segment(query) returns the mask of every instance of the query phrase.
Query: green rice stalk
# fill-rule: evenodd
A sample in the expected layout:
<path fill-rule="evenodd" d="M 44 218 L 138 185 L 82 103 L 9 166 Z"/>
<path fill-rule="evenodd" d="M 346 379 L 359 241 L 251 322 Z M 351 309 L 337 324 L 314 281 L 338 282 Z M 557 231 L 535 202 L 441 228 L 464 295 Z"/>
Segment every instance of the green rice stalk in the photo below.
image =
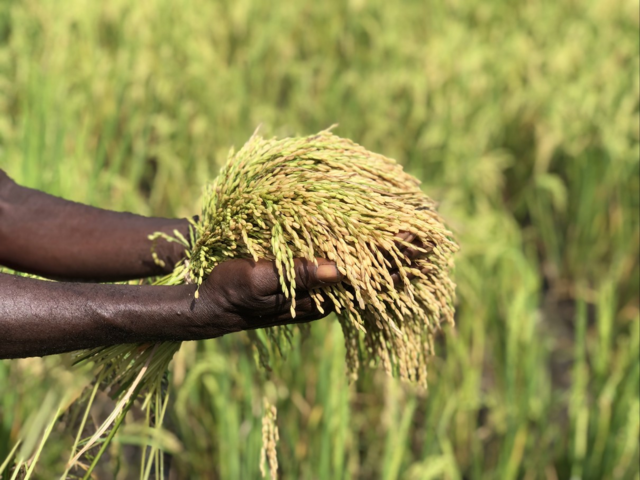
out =
<path fill-rule="evenodd" d="M 405 172 L 396 162 L 325 130 L 313 136 L 281 139 L 264 139 L 255 134 L 237 153 L 231 151 L 226 165 L 216 179 L 207 187 L 200 219 L 192 224 L 190 243 L 176 231 L 173 237 L 158 232 L 149 238 L 179 242 L 188 247 L 186 258 L 179 263 L 171 274 L 158 280 L 155 284 L 170 285 L 194 283 L 199 287 L 219 262 L 235 258 L 267 259 L 275 262 L 283 292 L 291 301 L 291 315 L 295 317 L 295 293 L 294 258 L 326 258 L 335 262 L 345 281 L 338 285 L 318 289 L 311 294 L 318 305 L 325 299 L 332 301 L 344 335 L 349 378 L 356 379 L 362 359 L 366 365 L 380 364 L 387 373 L 426 387 L 428 358 L 433 352 L 433 336 L 444 322 L 453 324 L 455 286 L 449 275 L 457 245 L 436 211 L 436 204 L 420 190 L 419 181 Z M 146 402 L 157 399 L 162 377 L 180 344 L 168 342 L 156 346 L 153 360 L 149 346 L 125 345 L 94 349 L 83 354 L 82 361 L 93 361 L 109 370 L 113 384 L 121 385 L 121 399 L 131 392 L 144 366 L 148 368 L 141 381 L 147 392 Z M 265 447 L 263 460 L 267 459 L 273 476 L 277 467 L 275 452 L 275 407 L 265 404 Z M 401 231 L 410 232 L 423 244 L 423 257 L 408 264 L 400 249 L 410 245 L 394 237 Z M 267 337 L 279 349 L 290 341 L 297 326 L 268 328 Z M 268 351 L 256 335 L 250 335 L 258 351 L 261 364 L 268 367 Z M 397 270 L 402 280 L 400 286 L 394 286 L 389 269 Z M 411 273 L 417 277 L 412 282 L 407 276 Z M 162 409 L 161 399 L 155 408 Z"/>
<path fill-rule="evenodd" d="M 261 450 L 260 469 L 263 477 L 266 476 L 266 469 L 268 464 L 270 475 L 272 480 L 277 480 L 277 475 L 278 465 L 276 452 L 276 448 L 279 438 L 279 434 L 276 423 L 277 415 L 277 409 L 268 399 L 265 395 L 263 399 L 264 407 L 264 413 L 262 421 L 262 435 L 263 445 Z"/>

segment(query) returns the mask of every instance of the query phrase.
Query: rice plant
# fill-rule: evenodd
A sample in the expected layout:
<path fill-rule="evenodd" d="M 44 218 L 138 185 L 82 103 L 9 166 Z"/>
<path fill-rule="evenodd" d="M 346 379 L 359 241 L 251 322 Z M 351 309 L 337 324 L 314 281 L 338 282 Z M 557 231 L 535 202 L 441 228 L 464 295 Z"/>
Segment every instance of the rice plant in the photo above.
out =
<path fill-rule="evenodd" d="M 107 478 L 131 478 L 138 464 L 121 461 L 132 445 L 150 444 L 174 456 L 171 467 L 182 478 L 259 478 L 264 393 L 277 405 L 279 476 L 284 479 L 585 478 L 637 479 L 640 323 L 638 312 L 639 107 L 638 1 L 479 2 L 367 1 L 266 4 L 249 0 L 210 2 L 162 0 L 94 2 L 0 1 L 0 166 L 21 184 L 92 205 L 150 215 L 190 217 L 200 210 L 202 189 L 226 162 L 229 145 L 240 146 L 258 123 L 266 136 L 293 137 L 339 122 L 339 134 L 399 162 L 435 201 L 461 247 L 456 256 L 456 329 L 436 338 L 426 394 L 372 369 L 361 369 L 355 383 L 347 380 L 345 340 L 338 321 L 315 322 L 303 347 L 297 333 L 286 360 L 270 357 L 279 378 L 255 378 L 254 344 L 243 335 L 183 344 L 174 357 L 167 380 L 170 396 L 162 429 L 144 429 L 130 410 L 102 459 Z M 68 379 L 68 357 L 0 362 L 0 460 L 14 452 L 5 465 L 28 461 L 59 405 Z M 64 431 L 64 417 L 51 430 L 33 473 L 63 472 L 75 438 Z"/>
<path fill-rule="evenodd" d="M 433 354 L 433 334 L 439 330 L 441 321 L 453 322 L 454 285 L 449 276 L 453 253 L 457 247 L 435 210 L 435 205 L 419 188 L 419 182 L 405 172 L 395 161 L 369 151 L 328 131 L 323 131 L 313 136 L 265 140 L 255 135 L 237 153 L 233 153 L 215 181 L 207 188 L 202 213 L 193 226 L 190 242 L 176 231 L 176 238 L 159 233 L 150 237 L 182 242 L 188 253 L 170 275 L 155 282 L 161 285 L 195 284 L 199 286 L 220 262 L 235 258 L 267 259 L 275 262 L 282 290 L 291 301 L 291 316 L 295 318 L 296 283 L 293 258 L 304 258 L 316 263 L 317 257 L 332 260 L 344 277 L 344 284 L 313 290 L 311 294 L 320 312 L 326 295 L 335 309 L 344 335 L 349 376 L 356 381 L 360 363 L 379 362 L 388 373 L 426 387 L 428 357 Z M 118 385 L 118 405 L 100 428 L 70 462 L 69 468 L 106 433 L 103 450 L 115 433 L 124 413 L 134 403 L 137 392 L 144 391 L 148 418 L 152 417 L 152 400 L 156 428 L 160 426 L 166 409 L 166 393 L 163 389 L 162 379 L 180 343 L 165 342 L 154 346 L 117 346 L 94 349 L 80 355 L 78 362 L 92 362 L 101 367 L 98 384 L 106 375 L 109 386 Z M 265 407 L 262 464 L 268 457 L 272 479 L 277 477 L 275 407 L 267 402 Z M 267 329 L 268 336 L 280 352 L 293 336 L 293 326 Z M 405 257 L 400 247 L 413 245 L 395 236 L 402 232 L 418 240 L 415 249 L 425 255 L 414 260 Z M 267 353 L 271 349 L 253 332 L 252 337 L 264 367 L 269 369 Z M 397 289 L 389 271 L 396 271 L 402 281 Z"/>

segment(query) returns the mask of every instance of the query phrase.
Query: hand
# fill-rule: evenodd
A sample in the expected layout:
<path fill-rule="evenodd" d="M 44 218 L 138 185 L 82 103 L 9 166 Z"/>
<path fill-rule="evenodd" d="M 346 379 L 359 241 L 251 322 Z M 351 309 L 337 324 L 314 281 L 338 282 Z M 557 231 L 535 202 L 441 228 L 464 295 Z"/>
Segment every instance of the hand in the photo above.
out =
<path fill-rule="evenodd" d="M 415 235 L 408 232 L 402 231 L 395 235 L 397 239 L 410 246 L 400 245 L 400 251 L 404 265 L 416 266 L 416 261 L 427 257 L 431 251 L 433 247 L 428 245 L 424 245 Z M 402 281 L 394 262 L 392 267 L 389 271 L 393 280 L 395 285 L 399 285 Z M 410 272 L 408 272 L 406 277 L 411 281 L 417 276 Z M 383 256 L 390 262 L 392 259 L 389 253 L 383 251 Z M 428 273 L 429 268 L 423 268 L 419 270 L 424 274 Z"/>
<path fill-rule="evenodd" d="M 318 267 L 313 262 L 303 259 L 295 259 L 296 300 L 295 315 L 293 319 L 290 312 L 291 298 L 287 299 L 280 286 L 279 277 L 274 262 L 262 260 L 255 262 L 250 259 L 236 259 L 223 262 L 214 268 L 200 288 L 198 301 L 210 306 L 212 316 L 216 317 L 216 325 L 219 329 L 221 321 L 230 331 L 245 330 L 312 321 L 322 318 L 333 310 L 333 306 L 327 301 L 321 304 L 324 313 L 320 312 L 310 294 L 310 290 L 339 283 L 343 278 L 333 262 L 317 258 Z"/>
<path fill-rule="evenodd" d="M 318 266 L 305 259 L 294 259 L 296 282 L 296 315 L 293 319 L 290 312 L 291 299 L 287 299 L 281 288 L 278 272 L 273 262 L 262 260 L 255 262 L 249 259 L 235 259 L 223 262 L 214 268 L 210 275 L 200 287 L 199 298 L 195 302 L 200 304 L 206 309 L 204 324 L 210 324 L 215 318 L 215 328 L 230 332 L 312 321 L 325 317 L 334 310 L 333 304 L 327 299 L 321 304 L 323 312 L 318 309 L 309 292 L 314 289 L 339 283 L 343 278 L 333 262 L 323 259 L 317 259 Z M 400 245 L 400 250 L 406 263 L 411 264 L 417 259 L 427 255 L 416 248 L 425 250 L 425 246 L 418 242 L 413 234 L 401 232 L 397 235 L 398 241 L 402 241 L 412 246 Z M 389 273 L 396 284 L 400 284 L 402 280 L 397 272 L 397 268 L 391 268 Z M 414 275 L 408 274 L 409 279 L 413 279 Z M 382 254 L 388 256 L 387 251 Z"/>

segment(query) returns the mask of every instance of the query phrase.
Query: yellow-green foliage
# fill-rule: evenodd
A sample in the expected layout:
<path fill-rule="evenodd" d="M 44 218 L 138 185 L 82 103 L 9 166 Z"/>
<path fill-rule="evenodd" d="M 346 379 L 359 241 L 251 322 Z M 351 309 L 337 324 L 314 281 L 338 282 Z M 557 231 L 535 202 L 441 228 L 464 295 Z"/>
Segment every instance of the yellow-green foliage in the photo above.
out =
<path fill-rule="evenodd" d="M 338 122 L 337 133 L 401 163 L 436 201 L 462 248 L 456 256 L 456 329 L 435 344 L 438 354 L 430 364 L 428 397 L 366 368 L 356 383 L 346 382 L 343 337 L 337 321 L 315 322 L 303 350 L 295 346 L 267 390 L 278 403 L 280 478 L 485 479 L 545 478 L 634 479 L 638 474 L 640 324 L 638 320 L 639 170 L 639 21 L 637 0 L 481 1 L 366 0 L 299 2 L 165 0 L 90 2 L 86 0 L 0 1 L 0 165 L 18 182 L 78 201 L 145 214 L 189 217 L 199 211 L 202 188 L 217 175 L 231 145 L 240 146 L 258 123 L 266 136 L 288 137 L 317 131 Z M 165 430 L 152 432 L 154 442 L 173 453 L 178 478 L 258 478 L 261 441 L 261 396 L 254 389 L 252 346 L 241 334 L 215 340 L 185 343 L 175 357 L 169 382 L 172 398 Z M 10 451 L 20 433 L 59 379 L 48 367 L 58 359 L 0 362 L 0 459 Z M 109 451 L 121 478 L 130 478 L 137 463 L 118 462 L 125 444 L 149 440 L 151 433 L 135 428 L 130 418 Z M 37 471 L 44 478 L 61 467 L 73 441 L 54 428 Z"/>
<path fill-rule="evenodd" d="M 165 286 L 194 283 L 199 287 L 219 263 L 236 258 L 266 259 L 275 262 L 282 290 L 291 303 L 291 317 L 296 317 L 296 285 L 294 259 L 301 258 L 317 264 L 316 258 L 325 258 L 335 262 L 344 279 L 340 284 L 311 291 L 311 295 L 320 311 L 325 298 L 333 304 L 345 338 L 347 364 L 351 378 L 356 380 L 361 357 L 368 363 L 379 361 L 387 372 L 427 387 L 427 358 L 434 352 L 433 333 L 438 331 L 443 320 L 453 324 L 454 285 L 449 276 L 453 263 L 452 254 L 457 247 L 435 210 L 435 204 L 419 189 L 419 182 L 394 161 L 326 131 L 306 137 L 265 140 L 255 134 L 237 153 L 232 154 L 217 178 L 207 188 L 202 212 L 191 233 L 192 247 L 184 237 L 172 238 L 159 232 L 150 237 L 184 242 L 188 248 L 185 259 L 180 261 L 172 273 L 156 282 Z M 143 389 L 150 419 L 153 400 L 157 412 L 165 409 L 162 376 L 180 343 L 163 343 L 142 348 L 138 345 L 97 348 L 80 355 L 84 361 L 92 361 L 101 367 L 98 383 L 104 378 L 110 388 L 120 388 L 116 398 L 121 402 L 101 428 L 106 430 L 135 399 L 136 388 Z M 275 407 L 267 400 L 263 431 L 263 465 L 268 453 L 271 478 L 277 478 Z M 421 257 L 411 261 L 400 250 L 405 245 L 422 253 Z M 263 353 L 268 350 L 254 333 L 252 337 L 266 367 L 268 360 Z M 288 340 L 293 339 L 293 327 L 283 326 L 274 329 Z M 396 237 L 402 232 L 414 236 L 417 246 Z M 390 271 L 397 271 L 401 282 L 398 287 L 393 280 Z M 163 421 L 156 417 L 153 423 L 157 429 Z M 271 336 L 279 346 L 280 338 L 271 331 Z M 117 428 L 117 423 L 109 435 L 109 441 Z M 95 434 L 89 445 L 99 438 Z"/>
<path fill-rule="evenodd" d="M 438 330 L 442 319 L 453 323 L 453 284 L 449 277 L 452 251 L 456 248 L 435 210 L 435 205 L 419 188 L 419 182 L 405 172 L 395 161 L 373 153 L 350 141 L 324 131 L 309 137 L 264 140 L 256 135 L 229 160 L 217 179 L 208 188 L 200 221 L 195 225 L 194 246 L 185 262 L 178 267 L 171 277 L 182 283 L 188 279 L 200 285 L 218 263 L 233 257 L 274 260 L 283 290 L 291 302 L 291 314 L 295 317 L 295 287 L 294 258 L 326 258 L 335 262 L 345 279 L 343 284 L 313 292 L 313 298 L 319 306 L 326 295 L 334 305 L 345 336 L 349 368 L 353 378 L 357 378 L 359 351 L 371 359 L 380 360 L 390 374 L 393 370 L 402 378 L 426 385 L 426 358 L 432 347 L 431 333 Z M 404 243 L 393 239 L 401 231 L 411 233 L 422 244 L 425 257 L 408 263 L 399 248 Z M 396 269 L 403 281 L 397 290 L 389 272 Z M 364 333 L 366 348 L 359 346 L 358 332 Z M 412 284 L 407 276 L 410 272 L 420 280 Z"/>

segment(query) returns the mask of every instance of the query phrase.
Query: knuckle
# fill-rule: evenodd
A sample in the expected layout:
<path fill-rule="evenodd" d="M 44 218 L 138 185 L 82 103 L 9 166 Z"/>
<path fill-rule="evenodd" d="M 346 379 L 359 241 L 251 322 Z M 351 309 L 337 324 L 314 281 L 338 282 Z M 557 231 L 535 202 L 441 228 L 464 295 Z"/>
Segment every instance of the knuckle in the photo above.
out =
<path fill-rule="evenodd" d="M 274 283 L 273 278 L 268 278 L 274 274 L 261 267 L 255 267 L 249 272 L 247 285 L 247 289 L 252 297 L 262 300 L 271 293 L 272 287 Z"/>
<path fill-rule="evenodd" d="M 301 288 L 307 290 L 310 284 L 311 276 L 310 262 L 304 260 L 296 261 L 295 269 L 295 273 L 296 277 L 295 280 L 297 288 Z"/>
<path fill-rule="evenodd" d="M 308 314 L 318 310 L 314 302 L 309 298 L 305 298 L 297 301 L 296 308 L 296 313 Z"/>

